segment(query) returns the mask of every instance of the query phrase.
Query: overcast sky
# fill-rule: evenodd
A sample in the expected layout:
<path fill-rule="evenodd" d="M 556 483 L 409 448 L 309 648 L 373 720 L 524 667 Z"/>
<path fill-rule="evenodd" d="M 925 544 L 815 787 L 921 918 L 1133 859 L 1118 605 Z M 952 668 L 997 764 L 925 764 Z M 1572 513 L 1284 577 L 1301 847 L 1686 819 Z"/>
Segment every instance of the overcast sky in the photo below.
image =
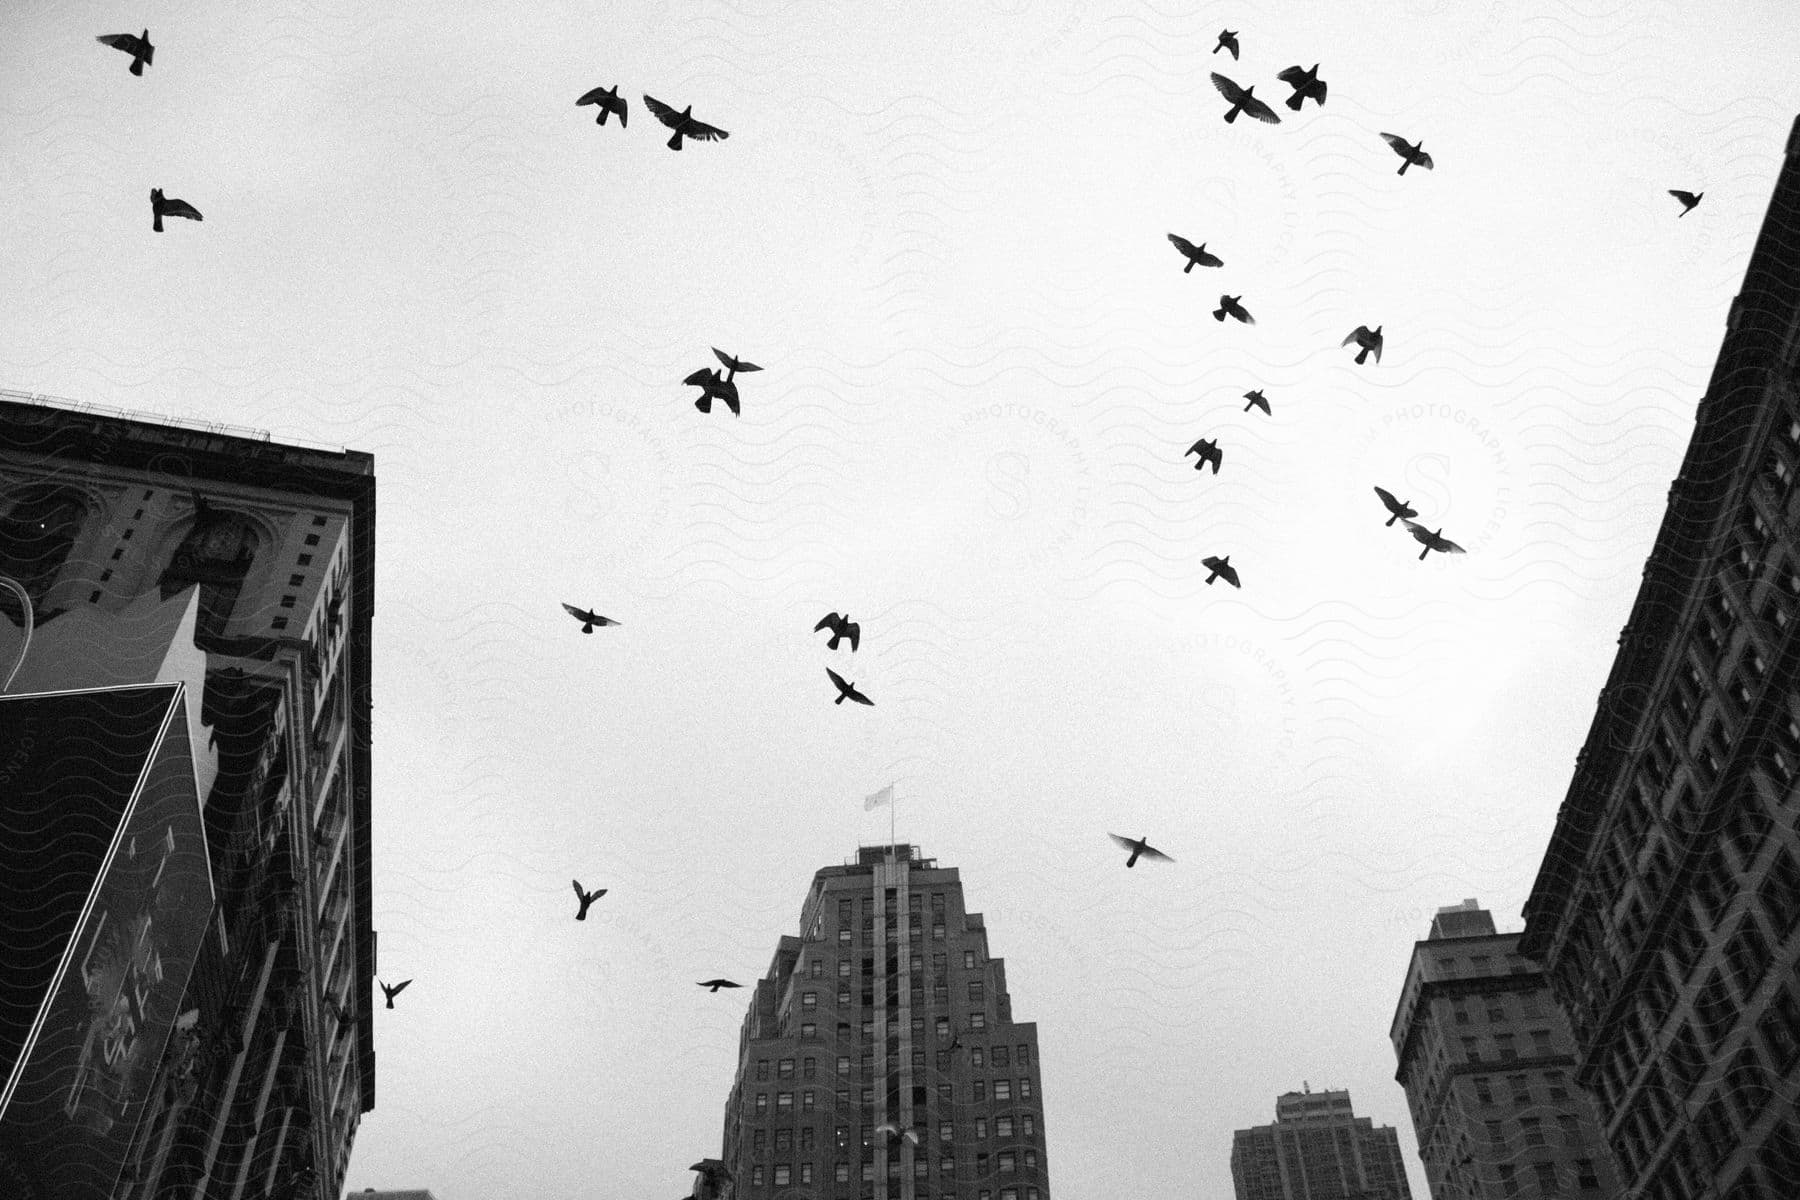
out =
<path fill-rule="evenodd" d="M 1800 10 L 1784 0 L 1145 4 L 1012 0 L 903 4 L 309 0 L 307 5 L 11 0 L 0 46 L 0 386 L 241 425 L 374 453 L 379 487 L 374 665 L 374 916 L 384 980 L 415 979 L 393 1013 L 377 1010 L 378 1104 L 357 1135 L 348 1187 L 429 1187 L 440 1200 L 638 1200 L 685 1192 L 692 1160 L 717 1153 L 747 992 L 704 993 L 694 980 L 760 977 L 817 871 L 888 835 L 863 795 L 898 781 L 898 834 L 961 875 L 1006 967 L 1015 1018 L 1038 1022 L 1051 1195 L 1229 1197 L 1231 1130 L 1269 1121 L 1281 1091 L 1348 1087 L 1358 1113 L 1398 1127 L 1416 1198 L 1427 1195 L 1387 1033 L 1410 952 L 1436 908 L 1474 895 L 1515 930 L 1612 658 L 1800 103 Z M 743 416 L 696 413 L 684 375 L 712 363 L 713 346 L 765 367 L 739 379 Z M 1423 560 L 1371 487 L 1387 486 L 1469 553 Z M 1209 70 L 1255 85 L 1283 122 L 1227 124 Z M 644 92 L 731 133 L 669 152 Z M 157 52 L 142 79 L 94 36 L 148 27 Z M 1293 114 L 1279 70 L 1318 62 L 1329 98 Z M 1106 832 L 1147 836 L 1176 860 L 1126 871 Z M 812 624 L 833 609 L 862 623 L 861 650 L 828 652 Z M 1340 342 L 1357 324 L 1384 326 L 1383 360 L 1358 368 Z M 573 100 L 613 83 L 632 105 L 625 130 Z M 1380 131 L 1423 141 L 1437 168 L 1398 170 Z M 150 187 L 205 213 L 151 233 Z M 1225 266 L 1185 273 L 1168 233 L 1207 243 Z M 1201 435 L 1220 442 L 1224 470 L 1199 476 L 1182 452 Z M 1204 585 L 1203 556 L 1229 554 L 1244 586 Z M 624 622 L 584 638 L 561 600 Z M 569 878 L 611 890 L 577 925 Z M 830 664 L 876 701 L 833 707 Z M 1256 325 L 1212 320 L 1221 292 L 1241 296 Z M 1239 32 L 1242 60 L 1210 52 L 1222 27 Z M 1686 218 L 1667 188 L 1706 193 Z M 1274 414 L 1240 410 L 1260 387 Z"/>

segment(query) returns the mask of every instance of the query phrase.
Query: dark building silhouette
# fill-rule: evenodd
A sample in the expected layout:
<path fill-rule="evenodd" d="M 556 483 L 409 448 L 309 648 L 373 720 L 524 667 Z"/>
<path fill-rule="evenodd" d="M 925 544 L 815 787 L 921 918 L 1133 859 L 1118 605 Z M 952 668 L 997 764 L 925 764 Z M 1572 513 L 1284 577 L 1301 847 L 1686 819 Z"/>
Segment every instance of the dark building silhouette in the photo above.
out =
<path fill-rule="evenodd" d="M 1275 1123 L 1234 1131 L 1230 1163 L 1237 1200 L 1412 1200 L 1394 1127 L 1374 1127 L 1369 1117 L 1355 1117 L 1347 1090 L 1313 1092 L 1286 1093 L 1278 1097 Z"/>
<path fill-rule="evenodd" d="M 1621 1172 L 1624 1194 L 1649 1200 L 1733 1200 L 1800 1195 L 1800 1116 L 1796 1112 L 1800 1042 L 1800 790 L 1800 499 L 1794 487 L 1800 464 L 1800 127 L 1798 120 L 1743 285 L 1727 316 L 1723 344 L 1612 668 L 1531 895 L 1520 950 L 1543 964 L 1575 1035 L 1578 1082 L 1592 1092 Z"/>
<path fill-rule="evenodd" d="M 966 910 L 958 872 L 921 857 L 913 845 L 861 847 L 854 864 L 817 871 L 802 910 L 799 937 L 781 937 L 769 973 L 755 985 L 740 1039 L 740 1062 L 726 1110 L 723 1156 L 735 1200 L 769 1200 L 785 1194 L 847 1200 L 1049 1200 L 1036 1026 L 1013 1020 L 1003 961 L 990 956 L 982 917 Z M 879 1129 L 891 1121 L 901 1136 Z"/>
<path fill-rule="evenodd" d="M 369 455 L 280 444 L 252 431 L 167 422 L 8 392 L 0 395 L 0 570 L 31 593 L 36 620 L 28 655 L 9 696 L 182 683 L 208 864 L 215 896 L 170 1035 L 131 1086 L 143 1089 L 142 1115 L 112 1194 L 119 1200 L 297 1197 L 336 1200 L 361 1115 L 375 1105 L 375 1073 L 370 996 L 376 954 L 370 907 L 370 637 L 373 603 L 374 479 Z M 0 591 L 0 663 L 9 668 L 22 641 L 20 606 Z"/>
<path fill-rule="evenodd" d="M 1575 1083 L 1575 1045 L 1542 971 L 1516 951 L 1520 933 L 1497 933 L 1491 915 L 1471 899 L 1436 913 L 1427 939 L 1416 943 L 1390 1034 L 1399 1065 L 1395 1077 L 1406 1090 L 1421 1156 L 1433 1200 L 1552 1200 L 1611 1200 L 1618 1195 L 1617 1176 L 1589 1098 Z"/>

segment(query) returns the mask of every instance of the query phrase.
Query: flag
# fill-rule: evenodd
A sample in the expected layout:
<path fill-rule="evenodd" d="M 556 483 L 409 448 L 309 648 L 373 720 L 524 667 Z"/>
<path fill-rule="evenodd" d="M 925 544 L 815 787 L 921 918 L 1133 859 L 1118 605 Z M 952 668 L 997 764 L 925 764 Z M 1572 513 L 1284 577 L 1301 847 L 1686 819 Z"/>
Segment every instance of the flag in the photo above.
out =
<path fill-rule="evenodd" d="M 879 806 L 893 803 L 893 784 L 890 785 L 879 791 L 865 798 L 865 811 L 870 811 Z"/>

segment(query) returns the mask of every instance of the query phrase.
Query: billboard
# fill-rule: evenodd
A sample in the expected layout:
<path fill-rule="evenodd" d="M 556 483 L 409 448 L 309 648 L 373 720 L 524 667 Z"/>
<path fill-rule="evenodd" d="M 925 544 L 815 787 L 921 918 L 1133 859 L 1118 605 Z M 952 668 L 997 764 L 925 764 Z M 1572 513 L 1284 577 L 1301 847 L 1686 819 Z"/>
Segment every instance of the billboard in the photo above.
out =
<path fill-rule="evenodd" d="M 163 684 L 0 698 L 0 964 L 0 1162 L 0 1193 L 12 1200 L 107 1200 L 132 1142 L 212 913 L 214 895 L 188 729 L 184 684 Z"/>

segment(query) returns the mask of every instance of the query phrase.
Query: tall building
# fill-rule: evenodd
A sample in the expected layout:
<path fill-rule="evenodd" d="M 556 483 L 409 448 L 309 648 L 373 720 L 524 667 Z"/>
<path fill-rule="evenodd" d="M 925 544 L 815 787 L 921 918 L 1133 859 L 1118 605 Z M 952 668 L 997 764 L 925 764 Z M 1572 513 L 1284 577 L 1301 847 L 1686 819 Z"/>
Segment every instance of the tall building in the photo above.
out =
<path fill-rule="evenodd" d="M 741 1033 L 739 1064 L 725 1114 L 723 1159 L 736 1200 L 769 1200 L 793 1186 L 827 1200 L 1049 1200 L 1036 1024 L 1014 1022 L 1002 959 L 990 957 L 983 917 L 967 911 L 958 872 L 921 857 L 914 845 L 861 847 L 854 864 L 818 870 L 802 907 L 799 936 L 781 937 L 769 972 L 755 987 Z"/>
<path fill-rule="evenodd" d="M 376 956 L 370 906 L 370 635 L 373 603 L 374 479 L 369 455 L 272 443 L 266 434 L 156 420 L 10 393 L 0 398 L 0 572 L 28 591 L 35 617 L 27 654 L 7 697 L 127 692 L 174 697 L 189 743 L 211 892 L 186 902 L 204 930 L 166 1037 L 117 1040 L 135 1013 L 129 1009 L 106 1034 L 106 1064 L 128 1060 L 131 1069 L 100 1076 L 112 1102 L 140 1113 L 111 1194 L 118 1200 L 337 1197 L 359 1121 L 376 1099 L 370 992 Z M 10 667 L 25 638 L 21 608 L 0 592 L 0 663 Z M 88 980 L 116 999 L 115 970 Z M 139 941 L 145 972 L 167 974 Z"/>
<path fill-rule="evenodd" d="M 1426 940 L 1416 943 L 1390 1034 L 1399 1065 L 1395 1077 L 1407 1093 L 1422 1160 L 1433 1200 L 1552 1200 L 1611 1200 L 1618 1195 L 1617 1177 L 1588 1096 L 1575 1084 L 1574 1042 L 1541 969 L 1518 953 L 1519 933 L 1497 933 L 1490 913 L 1470 899 L 1437 912 Z"/>
<path fill-rule="evenodd" d="M 1369 1117 L 1355 1117 L 1347 1090 L 1330 1090 L 1317 1093 L 1306 1091 L 1278 1096 L 1275 1123 L 1234 1131 L 1230 1164 L 1237 1200 L 1412 1200 L 1395 1129 L 1390 1126 L 1374 1127 Z"/>
<path fill-rule="evenodd" d="M 1543 963 L 1575 1037 L 1578 1081 L 1593 1094 L 1628 1195 L 1654 1200 L 1788 1196 L 1800 1191 L 1800 972 L 1800 638 L 1800 394 L 1800 120 L 1795 123 L 1771 203 L 1727 323 L 1723 344 L 1611 671 L 1530 897 L 1520 951 Z"/>

